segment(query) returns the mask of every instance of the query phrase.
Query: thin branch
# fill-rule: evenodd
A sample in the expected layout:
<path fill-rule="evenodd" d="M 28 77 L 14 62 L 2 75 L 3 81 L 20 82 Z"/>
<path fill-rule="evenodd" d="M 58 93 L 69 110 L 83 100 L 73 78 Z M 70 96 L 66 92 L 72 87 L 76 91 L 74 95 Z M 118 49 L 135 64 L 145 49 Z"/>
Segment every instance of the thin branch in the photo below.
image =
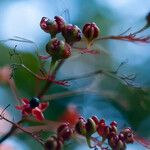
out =
<path fill-rule="evenodd" d="M 1 113 L 0 115 L 0 119 L 3 120 L 7 121 L 8 122 L 13 125 L 13 128 L 12 128 L 10 133 L 9 131 L 9 135 L 8 133 L 6 137 L 7 139 L 10 135 L 11 133 L 12 135 L 12 131 L 13 133 L 15 128 L 16 128 L 22 131 L 30 136 L 43 146 L 44 146 L 43 140 L 42 142 L 37 136 L 30 132 L 29 132 L 20 126 L 20 125 L 13 122 L 4 117 Z M 5 139 L 3 138 L 0 142 L 3 142 Z"/>
<path fill-rule="evenodd" d="M 67 78 L 63 80 L 68 81 L 76 80 L 80 79 L 87 78 L 98 75 L 99 74 L 103 74 L 112 78 L 119 80 L 122 84 L 133 87 L 138 88 L 140 87 L 134 85 L 134 84 L 131 83 L 135 80 L 136 76 L 135 74 L 123 75 L 118 75 L 118 73 L 120 69 L 126 62 L 122 62 L 115 71 L 104 70 L 104 69 L 99 70 L 86 74 L 85 74 L 75 77 Z"/>
<path fill-rule="evenodd" d="M 119 35 L 119 36 L 123 35 L 132 29 L 130 28 L 132 27 L 129 28 L 120 34 Z"/>
<path fill-rule="evenodd" d="M 121 35 L 113 36 L 114 35 L 111 36 L 101 37 L 98 39 L 96 40 L 111 40 L 109 39 L 114 40 L 119 40 L 131 42 L 137 42 L 146 43 L 150 43 L 150 36 L 144 37 L 136 37 L 136 35 L 134 34 L 130 34 L 128 35 L 124 35 L 126 36 Z"/>
<path fill-rule="evenodd" d="M 86 53 L 87 54 L 91 54 L 96 55 L 101 53 L 97 50 L 90 49 L 86 48 L 82 48 L 74 46 L 72 48 L 76 49 L 82 54 Z"/>
<path fill-rule="evenodd" d="M 75 90 L 65 92 L 53 94 L 48 95 L 44 95 L 42 98 L 43 101 L 49 101 L 61 98 L 68 97 L 73 95 L 77 95 L 82 94 L 87 91 L 87 88 L 85 87 L 83 88 L 82 88 Z"/>
<path fill-rule="evenodd" d="M 24 64 L 20 64 L 14 63 L 15 64 L 11 64 L 11 67 L 13 70 L 17 68 L 18 67 L 20 67 L 24 69 L 28 72 L 35 77 L 40 80 L 46 80 L 46 77 L 43 77 L 38 75 L 32 71 L 26 66 Z"/>
<path fill-rule="evenodd" d="M 15 98 L 19 105 L 21 102 L 17 91 L 14 80 L 11 78 L 8 83 L 13 94 Z"/>
<path fill-rule="evenodd" d="M 1 143 L 11 136 L 16 130 L 17 129 L 16 126 L 13 125 L 8 133 L 3 136 L 0 140 L 0 144 Z M 2 115 L 4 118 L 4 113 L 6 109 L 10 106 L 10 104 L 6 106 L 2 111 L 0 115 L 0 119 L 2 119 Z M 19 124 L 24 120 L 22 120 L 17 123 Z"/>
<path fill-rule="evenodd" d="M 10 56 L 10 60 L 13 56 L 17 56 L 19 60 L 20 63 L 23 64 L 23 61 L 21 56 L 19 52 L 18 54 L 17 50 L 16 52 L 17 46 L 16 44 L 15 47 L 11 50 L 13 51 L 9 51 Z"/>
<path fill-rule="evenodd" d="M 139 30 L 131 34 L 136 35 L 144 31 L 148 28 L 149 28 L 149 24 L 147 24 Z"/>
<path fill-rule="evenodd" d="M 41 98 L 47 91 L 52 84 L 52 82 L 47 81 L 45 85 L 42 89 L 38 94 L 38 97 Z M 55 78 L 55 77 L 57 73 L 57 72 L 64 62 L 64 60 L 61 60 L 58 64 L 56 68 L 54 70 L 51 75 Z"/>

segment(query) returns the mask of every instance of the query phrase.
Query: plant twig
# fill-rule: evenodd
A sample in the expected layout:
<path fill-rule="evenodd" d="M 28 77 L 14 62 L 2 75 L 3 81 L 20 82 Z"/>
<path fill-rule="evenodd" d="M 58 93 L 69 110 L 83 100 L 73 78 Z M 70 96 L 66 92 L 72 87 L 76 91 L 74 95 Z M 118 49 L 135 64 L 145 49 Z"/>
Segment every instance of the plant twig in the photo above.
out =
<path fill-rule="evenodd" d="M 72 95 L 76 95 L 81 94 L 87 91 L 87 88 L 83 87 L 85 88 L 82 88 L 75 90 L 65 92 L 53 94 L 48 95 L 44 95 L 42 98 L 43 101 L 50 101 L 56 99 L 67 97 Z"/>
<path fill-rule="evenodd" d="M 111 40 L 109 39 L 115 40 L 119 40 L 131 42 L 137 42 L 146 43 L 150 43 L 150 37 L 149 36 L 145 37 L 136 37 L 136 35 L 134 34 L 131 34 L 127 35 L 123 35 L 125 36 L 121 35 L 113 36 L 114 35 L 111 36 L 101 37 L 98 39 L 96 40 Z"/>
<path fill-rule="evenodd" d="M 49 82 L 48 79 L 45 85 L 42 89 L 38 94 L 39 99 L 40 98 L 46 93 L 50 86 L 51 86 L 52 82 Z M 56 77 L 57 72 L 61 66 L 64 62 L 64 60 L 61 60 L 58 64 L 56 68 L 54 70 L 51 75 L 55 78 L 55 75 Z"/>
<path fill-rule="evenodd" d="M 86 74 L 85 74 L 75 77 L 67 78 L 63 80 L 68 81 L 69 81 L 81 79 L 86 78 L 93 76 L 95 76 L 99 74 L 103 74 L 112 78 L 114 78 L 118 80 L 123 84 L 125 84 L 125 85 L 134 87 L 138 88 L 140 87 L 138 87 L 133 84 L 132 83 L 134 79 L 135 81 L 136 76 L 135 74 L 123 75 L 118 75 L 118 73 L 120 69 L 126 62 L 122 62 L 115 71 L 104 70 L 104 69 L 99 70 Z"/>
<path fill-rule="evenodd" d="M 8 122 L 13 125 L 13 126 L 9 133 L 4 137 L 0 140 L 0 144 L 2 142 L 11 135 L 12 135 L 12 134 L 16 129 L 16 128 L 22 131 L 30 136 L 43 146 L 44 146 L 43 140 L 42 142 L 37 136 L 30 132 L 29 132 L 21 127 L 20 125 L 13 122 L 4 117 L 1 113 L 0 115 L 0 119 L 3 120 L 7 121 Z"/>

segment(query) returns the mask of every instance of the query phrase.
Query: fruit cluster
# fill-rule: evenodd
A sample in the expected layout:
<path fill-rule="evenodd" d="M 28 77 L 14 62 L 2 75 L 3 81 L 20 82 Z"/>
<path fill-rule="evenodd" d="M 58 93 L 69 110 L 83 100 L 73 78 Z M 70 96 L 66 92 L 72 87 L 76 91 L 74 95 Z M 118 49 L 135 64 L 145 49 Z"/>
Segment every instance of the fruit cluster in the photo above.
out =
<path fill-rule="evenodd" d="M 98 38 L 100 32 L 98 26 L 94 23 L 89 23 L 85 24 L 82 31 L 81 30 L 78 26 L 70 24 L 65 23 L 64 19 L 63 18 L 59 16 L 55 16 L 54 19 L 54 20 L 49 19 L 46 17 L 44 17 L 41 19 L 40 26 L 42 30 L 51 35 L 51 39 L 46 45 L 46 51 L 52 58 L 52 60 L 56 60 L 55 61 L 68 58 L 71 54 L 71 49 L 74 43 L 81 41 L 83 38 L 82 34 L 83 34 L 87 42 L 87 44 L 88 48 L 91 44 L 92 46 L 93 41 Z M 65 40 L 60 40 L 55 36 L 59 33 L 61 33 L 64 39 Z"/>
<path fill-rule="evenodd" d="M 117 122 L 114 121 L 109 124 L 111 125 L 106 125 L 104 118 L 99 120 L 96 116 L 91 116 L 93 117 L 89 118 L 86 120 L 82 117 L 81 116 L 73 128 L 68 124 L 70 123 L 64 123 L 58 127 L 57 132 L 57 136 L 53 136 L 48 139 L 45 144 L 45 150 L 61 150 L 63 145 L 64 141 L 71 139 L 72 135 L 76 133 L 77 134 L 82 136 L 86 138 L 87 143 L 90 148 L 94 148 L 96 149 L 99 145 L 99 147 L 104 149 L 103 146 L 103 145 L 107 140 L 107 143 L 112 150 L 125 150 L 127 144 L 132 143 L 134 142 L 133 131 L 132 132 L 131 128 L 125 128 L 120 132 L 117 131 Z M 91 143 L 92 140 L 94 143 L 94 138 L 92 138 L 92 136 L 94 133 L 98 133 L 98 134 L 102 139 L 102 141 L 95 141 L 95 143 L 93 146 Z"/>
<path fill-rule="evenodd" d="M 73 133 L 73 129 L 70 127 L 69 123 L 64 123 L 58 127 L 57 130 L 57 136 L 53 136 L 49 137 L 47 141 L 45 143 L 45 150 L 61 150 L 64 143 L 64 141 L 66 141 L 70 139 Z"/>

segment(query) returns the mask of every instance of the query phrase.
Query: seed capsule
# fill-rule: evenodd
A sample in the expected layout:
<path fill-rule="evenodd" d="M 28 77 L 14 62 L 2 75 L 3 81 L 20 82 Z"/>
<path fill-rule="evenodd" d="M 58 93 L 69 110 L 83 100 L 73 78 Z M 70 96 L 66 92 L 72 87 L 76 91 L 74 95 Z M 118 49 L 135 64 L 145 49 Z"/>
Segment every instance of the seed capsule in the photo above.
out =
<path fill-rule="evenodd" d="M 119 141 L 119 139 L 118 135 L 112 132 L 109 136 L 108 141 L 109 144 L 112 149 L 116 149 L 118 141 Z M 118 149 L 117 148 L 117 150 L 118 150 Z"/>
<path fill-rule="evenodd" d="M 92 118 L 96 125 L 98 125 L 99 121 L 98 117 L 96 116 L 92 116 Z"/>
<path fill-rule="evenodd" d="M 86 123 L 83 119 L 79 119 L 79 120 L 76 125 L 75 127 L 75 131 L 79 134 L 85 136 L 86 136 L 86 132 L 87 133 L 85 125 Z"/>
<path fill-rule="evenodd" d="M 87 121 L 86 125 L 87 135 L 89 136 L 96 132 L 96 125 L 93 119 L 92 118 L 88 118 Z"/>
<path fill-rule="evenodd" d="M 62 34 L 65 39 L 66 42 L 72 45 L 73 43 L 81 40 L 82 34 L 80 29 L 78 29 L 80 28 L 75 25 L 69 24 L 67 26 L 66 24 L 62 30 Z"/>
<path fill-rule="evenodd" d="M 97 131 L 100 136 L 103 136 L 106 126 L 105 121 L 104 119 L 101 119 L 98 124 Z"/>
<path fill-rule="evenodd" d="M 118 122 L 114 121 L 109 124 L 112 126 L 113 128 L 113 126 L 117 127 L 117 123 Z"/>
<path fill-rule="evenodd" d="M 57 22 L 55 20 L 51 20 L 46 17 L 43 17 L 41 20 L 40 25 L 41 29 L 48 33 L 50 33 L 52 38 L 54 38 L 59 31 Z"/>
<path fill-rule="evenodd" d="M 60 16 L 55 16 L 54 18 L 58 26 L 58 31 L 56 32 L 61 32 L 64 26 L 65 26 L 65 22 L 63 18 Z"/>
<path fill-rule="evenodd" d="M 72 134 L 73 133 L 71 127 L 70 129 L 69 124 L 65 123 L 64 123 L 58 127 L 57 132 L 58 137 L 63 139 L 65 142 L 65 140 L 69 140 L 71 138 Z"/>
<path fill-rule="evenodd" d="M 117 142 L 116 149 L 119 150 L 126 150 L 126 145 L 123 141 L 122 143 L 122 140 L 120 140 Z"/>
<path fill-rule="evenodd" d="M 134 141 L 133 133 L 131 129 L 130 128 L 126 128 L 121 132 L 124 136 L 125 143 L 133 143 Z"/>
<path fill-rule="evenodd" d="M 99 34 L 100 31 L 98 25 L 97 27 L 96 23 L 92 22 L 94 23 L 88 23 L 84 25 L 82 32 L 87 40 L 88 42 L 92 42 L 94 39 L 98 38 Z"/>
<path fill-rule="evenodd" d="M 61 140 L 56 138 L 56 137 L 53 136 L 49 138 L 44 145 L 44 149 L 47 150 L 61 150 L 63 145 L 63 141 L 61 141 Z"/>
<path fill-rule="evenodd" d="M 58 40 L 55 38 L 56 39 L 52 39 L 51 41 L 47 43 L 46 48 L 47 53 L 54 59 L 57 60 L 61 59 L 65 59 L 69 57 L 71 54 L 71 48 L 69 44 L 68 44 L 63 41 Z"/>

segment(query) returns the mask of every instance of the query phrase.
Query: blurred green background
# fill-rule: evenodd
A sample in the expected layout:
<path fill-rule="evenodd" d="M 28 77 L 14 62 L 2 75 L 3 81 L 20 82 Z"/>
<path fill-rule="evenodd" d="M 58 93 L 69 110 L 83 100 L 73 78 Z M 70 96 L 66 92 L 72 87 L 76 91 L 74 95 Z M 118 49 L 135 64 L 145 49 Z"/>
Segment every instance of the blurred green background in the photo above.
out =
<path fill-rule="evenodd" d="M 123 84 L 116 78 L 104 75 L 98 75 L 94 77 L 73 81 L 69 87 L 62 87 L 55 84 L 49 91 L 50 94 L 70 91 L 79 89 L 88 88 L 88 92 L 81 93 L 76 95 L 72 95 L 56 99 L 52 101 L 50 106 L 45 115 L 47 119 L 56 120 L 60 117 L 60 112 L 63 113 L 67 106 L 71 104 L 75 105 L 80 113 L 86 118 L 96 114 L 100 118 L 105 118 L 107 123 L 109 123 L 114 120 L 117 121 L 120 129 L 126 126 L 131 126 L 137 135 L 149 139 L 150 135 L 150 81 L 149 72 L 150 74 L 150 44 L 140 44 L 118 41 L 112 41 L 109 40 L 105 41 L 96 42 L 93 48 L 97 48 L 100 49 L 100 55 L 81 55 L 75 51 L 72 57 L 68 59 L 58 72 L 57 79 L 63 79 L 89 73 L 95 70 L 103 69 L 108 70 L 114 70 L 118 67 L 120 63 L 127 60 L 127 63 L 120 69 L 119 74 L 129 75 L 133 73 L 137 75 L 134 83 L 139 86 L 145 89 L 143 92 L 141 89 L 129 87 Z M 70 23 L 75 24 L 82 28 L 83 25 L 88 22 L 96 22 L 100 29 L 101 36 L 112 35 L 118 35 L 130 27 L 132 27 L 130 32 L 134 32 L 146 24 L 145 17 L 149 10 L 150 1 L 146 0 L 95 0 L 42 0 L 0 0 L 0 16 L 1 20 L 0 27 L 0 40 L 4 40 L 18 36 L 34 41 L 38 48 L 38 52 L 43 55 L 45 55 L 45 45 L 49 39 L 49 35 L 43 32 L 40 28 L 39 23 L 42 17 L 45 16 L 52 19 L 55 15 L 61 15 Z M 17 44 L 17 50 L 20 52 L 24 62 L 29 68 L 35 72 L 37 72 L 39 67 L 39 61 L 36 56 L 35 52 L 36 48 L 34 44 L 9 41 L 0 43 L 0 67 L 8 65 L 14 62 L 15 59 L 11 60 L 10 58 L 9 51 Z M 32 97 L 36 95 L 35 90 L 36 83 L 34 78 L 25 71 L 17 69 L 14 77 L 18 92 L 20 97 Z M 29 137 L 23 134 L 11 137 L 4 143 L 8 143 L 18 150 L 42 149 L 39 144 Z M 4 107 L 11 103 L 11 108 L 8 109 L 15 121 L 20 120 L 20 113 L 15 111 L 12 105 L 16 104 L 15 100 L 9 87 L 5 84 L 0 83 L 0 107 Z M 72 141 L 67 143 L 64 149 L 73 149 L 77 150 L 84 149 L 90 149 L 83 143 L 83 147 L 76 141 Z M 146 149 L 136 142 L 135 144 L 128 146 L 128 149 L 136 149 L 142 150 Z M 149 35 L 150 28 L 140 35 Z"/>

